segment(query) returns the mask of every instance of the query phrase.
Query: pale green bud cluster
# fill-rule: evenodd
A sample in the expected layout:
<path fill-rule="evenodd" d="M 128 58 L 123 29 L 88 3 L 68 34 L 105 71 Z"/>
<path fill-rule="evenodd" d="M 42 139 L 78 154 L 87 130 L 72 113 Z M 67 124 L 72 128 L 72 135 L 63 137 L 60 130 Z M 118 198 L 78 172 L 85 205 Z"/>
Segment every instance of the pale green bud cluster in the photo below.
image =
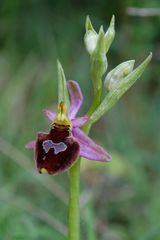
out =
<path fill-rule="evenodd" d="M 89 17 L 87 17 L 86 22 L 86 33 L 84 39 L 85 45 L 87 50 L 90 55 L 91 63 L 91 76 L 95 92 L 96 95 L 98 91 L 101 91 L 102 85 L 102 77 L 105 73 L 108 65 L 107 60 L 106 54 L 114 38 L 115 33 L 114 24 L 114 16 L 113 16 L 109 27 L 105 34 L 105 31 L 104 33 L 103 26 L 101 26 L 98 33 L 95 31 L 93 27 Z"/>
<path fill-rule="evenodd" d="M 86 21 L 86 32 L 84 38 L 85 45 L 87 50 L 90 55 L 92 55 L 96 49 L 97 48 L 102 52 L 105 54 L 107 53 L 112 42 L 114 38 L 115 34 L 115 27 L 114 29 L 115 18 L 113 14 L 110 24 L 110 25 L 106 32 L 107 33 L 104 33 L 103 26 L 100 27 L 99 32 L 98 34 L 93 27 L 91 22 L 89 16 L 87 16 Z"/>

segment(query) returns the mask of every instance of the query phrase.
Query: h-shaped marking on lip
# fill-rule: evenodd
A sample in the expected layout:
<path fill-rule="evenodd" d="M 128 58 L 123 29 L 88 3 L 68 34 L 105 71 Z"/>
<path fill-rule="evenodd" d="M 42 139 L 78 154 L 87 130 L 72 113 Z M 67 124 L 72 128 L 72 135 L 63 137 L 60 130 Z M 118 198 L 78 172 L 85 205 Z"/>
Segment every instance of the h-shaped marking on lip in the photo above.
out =
<path fill-rule="evenodd" d="M 43 150 L 44 148 L 45 153 L 48 153 L 51 148 L 55 149 L 54 150 L 54 154 L 57 154 L 66 150 L 67 149 L 67 145 L 62 142 L 56 143 L 55 143 L 51 140 L 45 140 L 42 144 Z"/>

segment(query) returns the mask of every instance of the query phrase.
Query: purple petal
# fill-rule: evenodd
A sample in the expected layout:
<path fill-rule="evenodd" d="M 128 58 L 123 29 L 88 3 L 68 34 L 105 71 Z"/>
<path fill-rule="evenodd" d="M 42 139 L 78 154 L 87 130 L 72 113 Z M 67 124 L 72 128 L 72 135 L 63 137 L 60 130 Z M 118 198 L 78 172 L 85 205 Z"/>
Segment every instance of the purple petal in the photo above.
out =
<path fill-rule="evenodd" d="M 90 160 L 93 160 L 107 162 L 112 160 L 112 158 L 102 147 L 97 144 L 83 132 L 79 129 L 77 128 L 73 128 L 72 132 L 74 137 L 77 139 L 80 145 L 80 154 L 81 156 L 86 158 Z"/>
<path fill-rule="evenodd" d="M 51 121 L 53 121 L 56 116 L 56 113 L 49 110 L 44 110 L 45 116 Z"/>
<path fill-rule="evenodd" d="M 36 141 L 34 141 L 36 140 L 32 141 L 25 145 L 26 148 L 29 149 L 34 149 L 35 147 L 35 145 Z"/>
<path fill-rule="evenodd" d="M 89 121 L 89 116 L 86 115 L 86 116 L 76 118 L 71 120 L 73 127 L 80 127 L 84 125 L 85 123 Z"/>
<path fill-rule="evenodd" d="M 70 104 L 70 109 L 69 113 L 70 119 L 73 119 L 76 115 L 80 108 L 83 102 L 83 96 L 80 88 L 77 82 L 73 81 L 72 82 L 71 80 L 67 82 L 67 85 L 70 96 L 71 106 Z"/>

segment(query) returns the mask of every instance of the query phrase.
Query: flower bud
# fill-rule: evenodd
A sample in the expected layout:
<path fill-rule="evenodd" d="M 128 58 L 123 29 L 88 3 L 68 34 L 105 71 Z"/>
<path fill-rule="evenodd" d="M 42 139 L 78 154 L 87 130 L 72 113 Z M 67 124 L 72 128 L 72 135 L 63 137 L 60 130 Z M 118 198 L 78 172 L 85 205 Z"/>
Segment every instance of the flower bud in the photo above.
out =
<path fill-rule="evenodd" d="M 86 33 L 85 36 L 84 40 L 86 48 L 89 54 L 91 55 L 94 51 L 96 47 L 98 37 L 97 33 L 95 33 L 91 31 L 90 31 Z"/>
<path fill-rule="evenodd" d="M 132 72 L 134 65 L 135 61 L 133 60 L 129 60 L 131 61 L 127 61 L 120 64 L 108 73 L 105 79 L 104 84 L 105 88 L 109 91 L 113 90 L 116 86 L 119 81 L 122 81 L 128 74 Z"/>
<path fill-rule="evenodd" d="M 108 66 L 106 54 L 114 38 L 115 32 L 114 26 L 114 22 L 115 20 L 113 15 L 109 27 L 106 33 L 104 33 L 103 26 L 101 26 L 99 32 L 97 33 L 94 29 L 91 22 L 89 17 L 86 18 L 86 33 L 84 37 L 84 39 L 85 45 L 87 50 L 90 55 L 91 65 L 91 78 L 93 83 L 94 89 L 94 93 L 97 99 L 99 98 L 100 99 L 102 88 L 102 78 L 106 71 Z"/>
<path fill-rule="evenodd" d="M 94 29 L 93 27 L 90 19 L 89 16 L 87 16 L 86 21 L 86 33 L 84 37 L 84 39 L 85 45 L 87 50 L 90 55 L 95 51 L 98 46 L 97 46 L 99 39 L 101 40 L 102 31 L 104 34 L 103 27 L 104 26 L 101 26 L 98 34 L 97 33 Z M 107 53 L 112 42 L 114 38 L 115 34 L 115 27 L 114 29 L 115 22 L 115 18 L 113 14 L 110 24 L 110 25 L 104 36 L 103 35 L 104 40 L 103 53 L 105 54 Z"/>

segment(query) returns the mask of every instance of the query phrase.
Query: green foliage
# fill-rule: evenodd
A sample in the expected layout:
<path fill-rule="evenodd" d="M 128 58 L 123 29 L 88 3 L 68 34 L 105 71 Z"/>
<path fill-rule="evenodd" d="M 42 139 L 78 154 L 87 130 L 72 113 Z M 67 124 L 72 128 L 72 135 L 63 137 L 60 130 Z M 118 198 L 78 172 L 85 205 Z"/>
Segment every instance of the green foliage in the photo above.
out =
<path fill-rule="evenodd" d="M 67 217 L 68 181 L 67 174 L 54 177 L 42 176 L 37 173 L 34 164 L 32 152 L 28 152 L 24 147 L 26 143 L 32 139 L 39 130 L 49 129 L 48 121 L 44 118 L 42 110 L 48 108 L 54 109 L 57 102 L 57 81 L 56 58 L 59 58 L 66 72 L 66 79 L 75 79 L 80 83 L 85 97 L 83 112 L 87 111 L 93 96 L 91 82 L 89 78 L 88 58 L 83 45 L 84 25 L 85 17 L 88 13 L 96 26 L 103 25 L 108 28 L 107 24 L 114 13 L 116 20 L 116 38 L 111 47 L 108 56 L 109 62 L 108 71 L 126 59 L 134 58 L 137 62 L 141 62 L 149 51 L 153 51 L 153 59 L 143 76 L 121 100 L 117 106 L 95 126 L 92 132 L 92 137 L 104 146 L 114 156 L 111 164 L 98 164 L 87 161 L 83 162 L 82 181 L 82 207 L 81 211 L 82 239 L 93 238 L 104 240 L 108 239 L 115 240 L 159 240 L 160 205 L 159 201 L 160 173 L 160 164 L 159 160 L 160 152 L 160 144 L 159 123 L 160 115 L 159 50 L 159 25 L 160 21 L 158 16 L 148 17 L 129 16 L 126 11 L 129 6 L 140 7 L 153 7 L 160 8 L 159 0 L 129 1 L 111 1 L 101 0 L 98 5 L 96 1 L 77 2 L 53 1 L 2 1 L 0 3 L 0 124 L 1 133 L 0 142 L 0 239 L 27 240 L 65 239 Z"/>

